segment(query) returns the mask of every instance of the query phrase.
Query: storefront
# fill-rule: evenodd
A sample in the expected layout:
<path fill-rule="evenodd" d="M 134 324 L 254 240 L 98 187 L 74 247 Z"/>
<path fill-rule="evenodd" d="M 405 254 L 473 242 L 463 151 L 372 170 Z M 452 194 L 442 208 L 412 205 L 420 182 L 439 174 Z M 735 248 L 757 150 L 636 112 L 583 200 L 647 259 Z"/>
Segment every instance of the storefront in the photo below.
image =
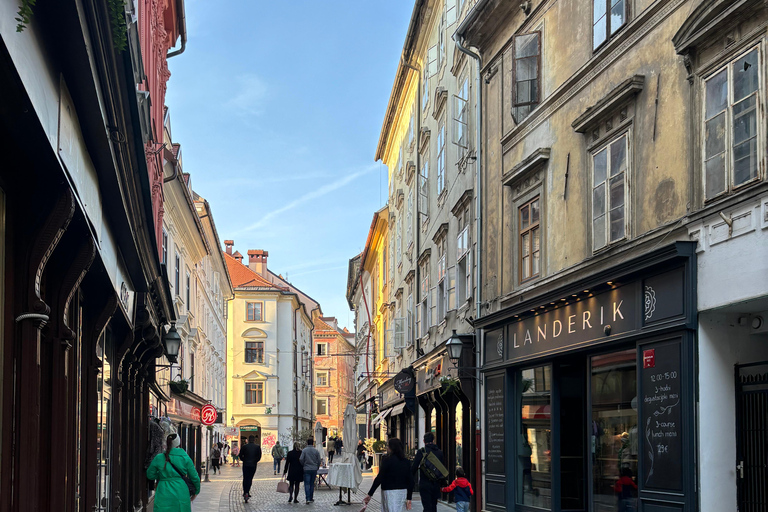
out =
<path fill-rule="evenodd" d="M 622 510 L 620 477 L 631 492 L 623 492 L 630 505 L 646 512 L 692 510 L 695 505 L 695 464 L 684 464 L 695 459 L 694 423 L 696 303 L 695 260 L 692 244 L 677 243 L 637 260 L 575 282 L 552 293 L 482 318 L 478 324 L 483 330 L 485 494 L 487 510 L 573 510 L 603 512 Z"/>
<path fill-rule="evenodd" d="M 201 409 L 207 402 L 188 390 L 182 396 L 171 392 L 171 399 L 167 406 L 167 416 L 176 426 L 181 442 L 180 447 L 185 450 L 200 472 L 202 465 L 203 442 L 208 443 L 208 439 L 203 437 L 205 433 L 202 428 L 201 417 Z"/>

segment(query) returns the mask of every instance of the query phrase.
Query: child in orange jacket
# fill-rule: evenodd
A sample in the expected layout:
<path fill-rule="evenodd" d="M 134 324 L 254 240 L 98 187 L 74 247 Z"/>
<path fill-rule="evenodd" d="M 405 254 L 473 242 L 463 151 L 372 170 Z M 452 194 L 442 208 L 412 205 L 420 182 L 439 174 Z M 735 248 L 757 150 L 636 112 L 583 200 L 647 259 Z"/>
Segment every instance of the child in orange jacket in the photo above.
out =
<path fill-rule="evenodd" d="M 465 477 L 465 473 L 462 467 L 456 467 L 456 479 L 448 486 L 441 489 L 442 492 L 454 492 L 454 497 L 456 505 L 456 512 L 469 512 L 469 505 L 473 490 L 471 484 Z"/>

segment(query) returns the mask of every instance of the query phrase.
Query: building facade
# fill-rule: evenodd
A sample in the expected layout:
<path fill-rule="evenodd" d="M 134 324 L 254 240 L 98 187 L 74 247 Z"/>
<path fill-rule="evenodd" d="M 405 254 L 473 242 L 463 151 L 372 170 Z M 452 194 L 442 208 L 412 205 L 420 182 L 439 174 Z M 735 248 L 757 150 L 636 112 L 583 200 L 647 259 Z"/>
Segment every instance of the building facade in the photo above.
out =
<path fill-rule="evenodd" d="M 483 510 L 615 510 L 624 499 L 641 510 L 743 510 L 767 506 L 761 488 L 766 454 L 748 449 L 766 427 L 766 333 L 763 323 L 768 292 L 765 263 L 749 256 L 766 248 L 765 68 L 766 12 L 765 3 L 679 0 L 600 2 L 506 2 L 480 0 L 457 29 L 456 41 L 477 55 L 482 77 L 481 219 L 482 308 L 476 322 L 483 370 Z M 620 477 L 629 477 L 639 490 L 616 494 Z"/>
<path fill-rule="evenodd" d="M 355 355 L 354 334 L 340 328 L 335 317 L 315 317 L 312 335 L 314 346 L 314 386 L 315 402 L 314 409 L 316 421 L 321 423 L 326 432 L 326 437 L 331 435 L 338 436 L 343 433 L 344 413 L 348 404 L 354 405 L 355 391 L 354 360 Z M 344 441 L 357 444 L 357 439 Z"/>
<path fill-rule="evenodd" d="M 168 47 L 183 37 L 183 2 L 163 2 L 152 13 L 135 4 L 118 7 L 108 2 L 40 2 L 32 13 L 21 11 L 19 2 L 0 1 L 0 81 L 4 93 L 0 105 L 0 143 L 7 157 L 0 173 L 1 265 L 0 406 L 0 510 L 141 510 L 151 506 L 151 488 L 144 475 L 151 396 L 167 398 L 155 379 L 157 359 L 164 354 L 163 334 L 176 320 L 156 237 L 161 201 L 152 191 L 153 177 L 147 166 L 146 147 L 158 148 L 157 139 L 150 136 L 140 104 L 146 96 L 136 90 L 144 84 L 145 68 L 140 57 L 140 22 L 162 13 Z"/>
<path fill-rule="evenodd" d="M 285 438 L 298 431 L 313 428 L 313 390 L 312 386 L 313 354 L 312 340 L 313 314 L 319 314 L 319 309 L 308 310 L 299 294 L 288 286 L 271 282 L 271 274 L 267 268 L 267 251 L 249 250 L 248 266 L 242 263 L 242 254 L 231 251 L 235 242 L 227 240 L 224 256 L 235 292 L 228 304 L 227 332 L 227 413 L 230 417 L 230 424 L 238 429 L 238 433 L 230 443 L 244 443 L 253 434 L 262 447 L 266 459 L 270 458 L 271 449 L 278 440 L 284 444 Z"/>

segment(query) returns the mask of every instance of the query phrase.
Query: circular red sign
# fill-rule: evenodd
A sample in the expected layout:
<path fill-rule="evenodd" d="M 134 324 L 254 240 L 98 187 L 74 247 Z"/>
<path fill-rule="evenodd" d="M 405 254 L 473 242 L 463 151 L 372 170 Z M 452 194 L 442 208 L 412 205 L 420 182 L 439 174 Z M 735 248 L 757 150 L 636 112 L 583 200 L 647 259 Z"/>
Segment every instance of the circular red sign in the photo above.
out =
<path fill-rule="evenodd" d="M 211 425 L 215 423 L 217 418 L 217 411 L 214 405 L 208 404 L 203 407 L 201 413 L 201 421 L 205 426 Z"/>

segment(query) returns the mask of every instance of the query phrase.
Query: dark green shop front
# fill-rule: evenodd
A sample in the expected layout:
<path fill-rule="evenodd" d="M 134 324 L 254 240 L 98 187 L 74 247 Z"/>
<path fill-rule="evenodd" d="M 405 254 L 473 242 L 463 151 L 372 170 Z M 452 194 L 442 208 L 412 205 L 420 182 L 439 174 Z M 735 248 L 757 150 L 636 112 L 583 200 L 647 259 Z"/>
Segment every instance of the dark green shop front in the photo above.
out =
<path fill-rule="evenodd" d="M 691 244 L 677 243 L 637 261 L 588 277 L 533 301 L 483 317 L 485 410 L 485 502 L 488 511 L 674 512 L 695 510 L 694 358 L 696 317 L 695 304 L 695 257 Z"/>

